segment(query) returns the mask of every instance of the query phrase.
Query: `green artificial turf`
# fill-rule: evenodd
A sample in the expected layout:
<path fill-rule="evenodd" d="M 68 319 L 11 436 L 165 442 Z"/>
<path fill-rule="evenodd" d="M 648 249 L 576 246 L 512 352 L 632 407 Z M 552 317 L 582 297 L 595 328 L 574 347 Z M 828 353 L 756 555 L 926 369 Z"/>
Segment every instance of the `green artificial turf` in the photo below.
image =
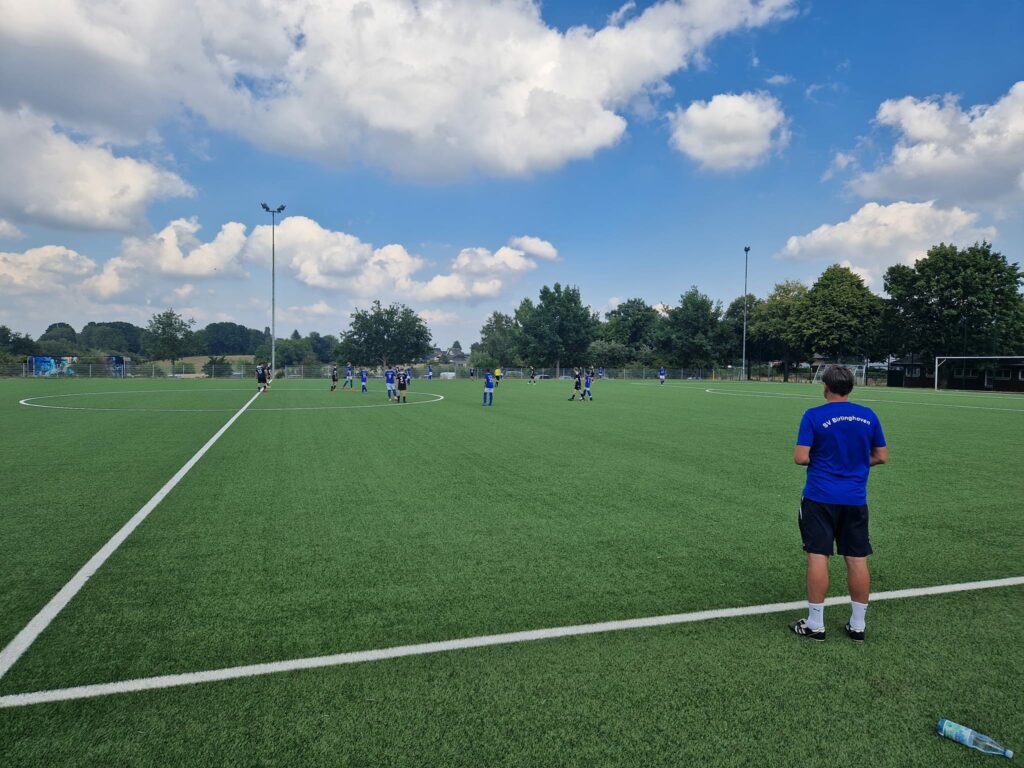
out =
<path fill-rule="evenodd" d="M 282 380 L 250 407 L 57 618 L 0 684 L 4 694 L 533 628 L 801 599 L 803 562 L 795 520 L 803 473 L 790 459 L 801 411 L 821 401 L 817 388 L 800 385 L 600 382 L 593 403 L 567 402 L 568 383 L 509 381 L 498 387 L 493 408 L 482 408 L 478 383 L 415 381 L 408 406 L 387 405 L 378 381 L 370 393 L 328 392 L 326 382 Z M 781 632 L 786 616 L 776 615 L 521 645 L 0 712 L 0 749 L 22 764 L 322 764 L 326 765 L 793 764 L 827 748 L 831 764 L 934 765 L 974 759 L 957 745 L 936 742 L 929 719 L 959 718 L 999 738 L 1024 733 L 1022 705 L 1021 588 L 873 604 L 870 643 L 858 649 L 837 635 L 819 649 Z M 248 382 L 14 382 L 0 382 L 7 459 L 0 483 L 0 644 L 5 644 L 109 537 L 256 391 Z M 875 591 L 1021 575 L 1024 549 L 1019 523 L 1022 397 L 871 389 L 853 395 L 879 413 L 890 444 L 890 464 L 873 471 L 870 486 Z M 45 410 L 17 405 L 20 397 L 70 393 L 39 404 L 117 410 Z M 829 624 L 837 631 L 846 617 L 833 607 Z M 834 594 L 843 594 L 841 564 L 836 562 Z"/>

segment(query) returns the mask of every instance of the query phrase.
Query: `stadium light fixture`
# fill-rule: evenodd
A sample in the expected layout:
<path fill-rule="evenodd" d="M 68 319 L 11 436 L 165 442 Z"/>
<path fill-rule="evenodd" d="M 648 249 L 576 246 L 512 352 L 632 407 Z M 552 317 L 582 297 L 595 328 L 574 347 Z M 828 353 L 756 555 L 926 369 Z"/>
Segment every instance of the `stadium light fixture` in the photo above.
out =
<path fill-rule="evenodd" d="M 746 353 L 748 301 L 747 302 L 748 291 L 747 287 L 748 269 L 748 265 L 750 246 L 744 246 L 745 258 L 743 304 L 744 311 L 743 316 L 742 364 L 743 372 L 743 380 L 747 380 L 747 357 Z"/>
<path fill-rule="evenodd" d="M 272 291 L 271 344 L 271 378 L 276 370 L 276 284 L 275 278 L 276 268 L 276 215 L 285 211 L 285 205 L 281 204 L 276 209 L 269 207 L 264 201 L 261 205 L 263 210 L 271 214 L 272 218 Z"/>

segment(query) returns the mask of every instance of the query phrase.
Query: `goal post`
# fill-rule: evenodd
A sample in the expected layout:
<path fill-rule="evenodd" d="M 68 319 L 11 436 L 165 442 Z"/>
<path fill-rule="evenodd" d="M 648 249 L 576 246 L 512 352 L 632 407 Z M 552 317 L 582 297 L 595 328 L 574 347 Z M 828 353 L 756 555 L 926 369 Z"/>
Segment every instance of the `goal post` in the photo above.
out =
<path fill-rule="evenodd" d="M 962 389 L 996 389 L 1014 391 L 1019 389 L 1012 384 L 1024 382 L 1024 356 L 936 356 L 934 366 L 934 391 L 940 390 L 940 368 L 948 363 L 953 370 L 948 379 L 953 382 L 960 380 Z M 1003 382 L 1007 382 L 1007 387 L 999 386 Z"/>
<path fill-rule="evenodd" d="M 847 368 L 854 374 L 855 384 L 859 386 L 866 386 L 866 376 L 867 366 L 863 364 L 831 363 L 823 363 L 816 366 L 813 378 L 813 383 L 821 383 L 823 375 L 826 369 L 832 365 L 838 365 Z"/>

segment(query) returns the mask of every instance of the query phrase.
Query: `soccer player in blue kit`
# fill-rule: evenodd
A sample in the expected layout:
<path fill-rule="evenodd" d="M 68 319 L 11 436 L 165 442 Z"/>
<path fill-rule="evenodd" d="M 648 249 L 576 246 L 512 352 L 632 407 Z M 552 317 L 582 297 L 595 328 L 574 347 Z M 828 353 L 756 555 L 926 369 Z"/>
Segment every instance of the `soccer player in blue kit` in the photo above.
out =
<path fill-rule="evenodd" d="M 495 382 L 494 374 L 488 369 L 486 369 L 484 377 L 485 388 L 484 386 L 483 405 L 486 406 L 493 406 L 493 398 Z"/>
<path fill-rule="evenodd" d="M 367 393 L 367 379 L 368 375 L 365 368 L 360 368 L 361 393 Z"/>
<path fill-rule="evenodd" d="M 394 394 L 397 397 L 395 379 L 395 371 L 390 367 L 385 370 L 385 382 L 387 398 L 390 402 Z"/>
<path fill-rule="evenodd" d="M 427 379 L 428 381 L 432 381 L 432 377 L 433 373 L 432 365 L 428 365 L 427 370 Z"/>
<path fill-rule="evenodd" d="M 844 628 L 847 635 L 856 642 L 864 641 L 870 585 L 867 557 L 872 553 L 869 537 L 866 489 L 870 467 L 886 463 L 888 458 L 885 438 L 877 415 L 869 408 L 848 401 L 854 384 L 853 373 L 846 367 L 831 364 L 823 374 L 825 404 L 805 411 L 801 420 L 794 456 L 794 463 L 808 468 L 799 513 L 799 526 L 807 561 L 808 617 L 791 623 L 789 629 L 799 636 L 818 641 L 826 640 L 823 612 L 829 582 L 828 561 L 835 543 L 838 554 L 844 557 L 851 603 L 851 618 Z"/>
<path fill-rule="evenodd" d="M 585 399 L 593 400 L 591 392 L 591 386 L 593 378 L 592 372 L 588 371 L 585 377 L 583 393 L 581 397 L 581 402 Z"/>
<path fill-rule="evenodd" d="M 662 386 L 665 382 L 666 374 L 666 370 L 663 365 L 659 370 L 659 375 L 660 383 Z"/>
<path fill-rule="evenodd" d="M 354 390 L 353 370 L 352 363 L 348 362 L 346 365 L 344 382 L 342 386 L 342 390 L 347 387 Z"/>

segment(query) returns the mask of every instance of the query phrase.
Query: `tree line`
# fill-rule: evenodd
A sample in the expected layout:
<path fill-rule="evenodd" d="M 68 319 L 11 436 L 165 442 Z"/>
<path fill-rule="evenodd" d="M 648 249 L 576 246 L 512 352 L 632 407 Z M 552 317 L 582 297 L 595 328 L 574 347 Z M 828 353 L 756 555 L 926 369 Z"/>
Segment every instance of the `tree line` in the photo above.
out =
<path fill-rule="evenodd" d="M 666 366 L 696 369 L 740 364 L 742 359 L 744 308 L 747 316 L 747 361 L 778 363 L 786 377 L 791 367 L 820 358 L 845 361 L 885 360 L 892 356 L 913 355 L 922 360 L 938 354 L 1024 355 L 1024 273 L 985 241 L 963 249 L 940 243 L 912 266 L 895 264 L 884 275 L 885 299 L 873 293 L 854 271 L 838 265 L 827 267 L 811 287 L 794 280 L 779 282 L 766 297 L 741 296 L 725 307 L 693 286 L 672 307 L 655 307 L 636 297 L 622 302 L 602 318 L 583 303 L 578 287 L 544 286 L 536 301 L 525 297 L 512 314 L 493 312 L 481 329 L 481 341 L 473 345 L 470 363 L 482 367 L 527 365 L 560 366 L 583 364 L 609 367 Z"/>
<path fill-rule="evenodd" d="M 579 288 L 557 284 L 542 287 L 536 299 L 524 298 L 511 315 L 494 311 L 481 328 L 480 341 L 471 347 L 470 366 L 567 366 L 576 365 L 710 368 L 741 363 L 744 309 L 747 316 L 747 361 L 778 363 L 786 376 L 790 368 L 818 357 L 843 361 L 884 360 L 891 356 L 913 355 L 923 362 L 936 355 L 1024 355 L 1024 272 L 985 241 L 962 249 L 939 243 L 912 266 L 900 264 L 889 268 L 884 276 L 885 298 L 875 295 L 858 275 L 844 266 L 830 265 L 810 287 L 793 280 L 780 282 L 763 298 L 748 293 L 723 306 L 693 286 L 672 307 L 656 307 L 639 298 L 628 298 L 602 317 L 583 302 Z M 250 355 L 259 360 L 271 359 L 271 329 L 256 330 L 231 322 L 216 322 L 194 331 L 194 322 L 169 309 L 154 315 L 145 328 L 125 322 L 90 322 L 78 332 L 68 323 L 54 323 L 36 340 L 0 324 L 0 362 L 20 362 L 28 355 L 131 355 L 141 359 L 174 360 L 193 355 Z M 385 306 L 379 300 L 351 314 L 349 329 L 336 335 L 297 332 L 275 342 L 277 366 L 322 364 L 337 360 L 369 365 L 419 361 L 433 350 L 430 329 L 412 309 L 398 302 Z"/>

